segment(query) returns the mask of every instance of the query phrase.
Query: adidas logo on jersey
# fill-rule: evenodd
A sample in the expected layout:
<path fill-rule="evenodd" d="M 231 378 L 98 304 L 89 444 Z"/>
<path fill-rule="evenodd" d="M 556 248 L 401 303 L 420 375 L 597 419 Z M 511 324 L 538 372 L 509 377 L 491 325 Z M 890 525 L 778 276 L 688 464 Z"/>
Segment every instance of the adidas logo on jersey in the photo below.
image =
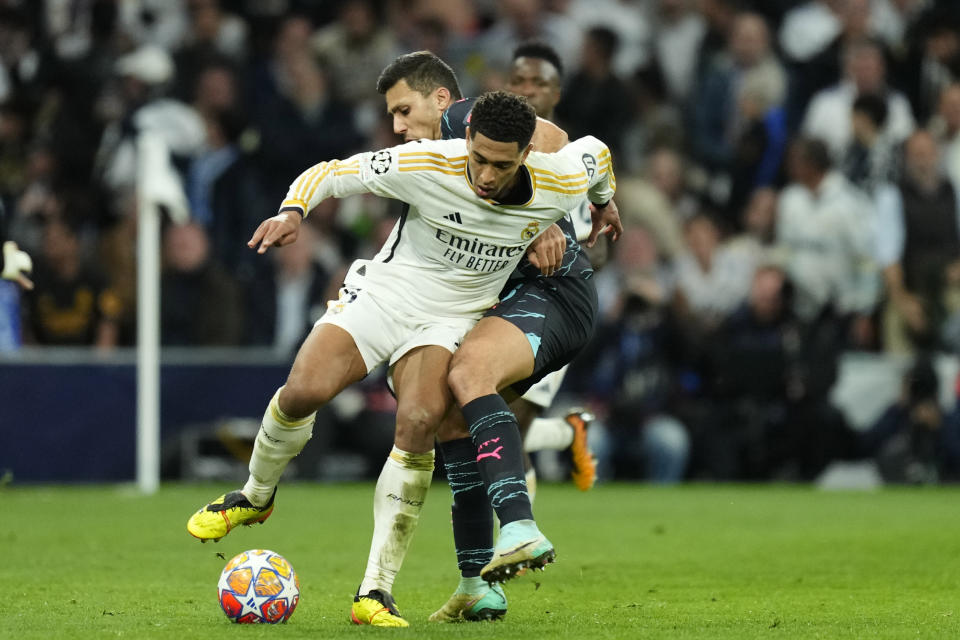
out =
<path fill-rule="evenodd" d="M 461 217 L 460 212 L 455 212 L 445 216 L 443 216 L 445 219 L 450 220 L 458 224 L 462 224 L 462 220 Z"/>

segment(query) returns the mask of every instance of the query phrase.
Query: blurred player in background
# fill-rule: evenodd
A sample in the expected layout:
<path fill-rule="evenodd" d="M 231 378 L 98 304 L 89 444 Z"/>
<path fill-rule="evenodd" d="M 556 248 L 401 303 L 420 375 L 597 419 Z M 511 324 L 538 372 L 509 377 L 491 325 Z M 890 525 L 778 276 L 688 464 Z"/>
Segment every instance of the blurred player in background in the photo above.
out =
<path fill-rule="evenodd" d="M 546 450 L 569 450 L 573 466 L 572 475 L 574 483 L 582 490 L 588 490 L 596 480 L 596 465 L 587 443 L 586 430 L 593 416 L 580 410 L 571 410 L 562 418 L 547 418 L 539 417 L 552 403 L 561 385 L 567 369 L 565 364 L 560 370 L 550 373 L 534 386 L 511 406 L 524 433 L 524 447 L 527 452 Z M 558 53 L 550 46 L 541 42 L 527 42 L 517 47 L 514 52 L 506 90 L 525 97 L 534 108 L 539 118 L 553 122 L 555 106 L 560 102 L 564 68 Z M 588 240 L 592 224 L 589 202 L 585 199 L 579 207 L 569 213 L 577 242 Z M 606 255 L 606 244 L 602 242 L 590 247 L 582 247 L 594 269 L 601 267 Z M 528 483 L 531 487 L 531 499 L 535 490 L 536 473 L 527 459 Z"/>
<path fill-rule="evenodd" d="M 467 402 L 460 386 L 450 389 L 453 352 L 477 340 L 463 336 L 497 299 L 500 289 L 540 229 L 561 218 L 588 193 L 598 204 L 596 231 L 607 222 L 619 229 L 619 219 L 612 204 L 613 182 L 606 145 L 591 137 L 575 141 L 556 154 L 529 154 L 537 116 L 526 102 L 503 92 L 485 95 L 475 106 L 472 128 L 466 140 L 420 141 L 314 165 L 294 181 L 277 215 L 264 221 L 247 244 L 260 252 L 295 241 L 303 217 L 323 199 L 367 192 L 404 201 L 408 207 L 375 259 L 354 261 L 340 293 L 301 347 L 285 385 L 278 390 L 265 413 L 250 462 L 250 477 L 242 490 L 230 492 L 201 508 L 188 522 L 188 531 L 200 540 L 219 539 L 237 526 L 262 522 L 272 513 L 279 475 L 310 438 L 317 409 L 383 362 L 388 362 L 398 404 L 395 445 L 375 486 L 374 533 L 366 571 L 350 611 L 354 623 L 381 626 L 407 626 L 390 592 L 417 523 L 432 475 L 437 427 L 452 405 L 451 390 L 462 405 Z M 487 393 L 464 406 L 476 443 L 470 453 L 482 485 L 496 485 L 490 492 L 513 487 L 497 511 L 504 523 L 501 534 L 506 560 L 488 570 L 545 563 L 553 558 L 553 547 L 535 526 L 526 493 L 517 427 L 490 413 Z M 553 187 L 546 178 L 560 175 L 575 187 Z"/>
<path fill-rule="evenodd" d="M 532 262 L 548 262 L 549 250 L 531 255 L 530 263 L 522 262 L 501 294 L 501 302 L 487 313 L 472 337 L 483 331 L 485 350 L 471 351 L 467 342 L 456 354 L 451 372 L 451 386 L 461 406 L 473 400 L 487 379 L 486 391 L 494 394 L 509 384 L 510 411 L 499 410 L 506 420 L 515 416 L 523 433 L 532 421 L 541 423 L 533 431 L 539 444 L 552 444 L 556 449 L 573 446 L 574 478 L 581 490 L 591 487 L 595 478 L 595 467 L 586 443 L 587 416 L 573 411 L 564 419 L 534 420 L 551 403 L 563 377 L 557 374 L 592 336 L 596 312 L 596 293 L 591 280 L 591 264 L 581 250 L 570 216 L 558 222 L 563 244 L 559 268 L 541 264 L 539 269 Z M 435 621 L 503 617 L 507 603 L 499 587 L 491 587 L 479 576 L 494 555 L 491 501 L 496 508 L 504 494 L 487 495 L 474 459 L 476 452 L 459 415 L 452 411 L 440 429 L 440 446 L 454 498 L 453 524 L 461 581 L 452 598 L 430 618 Z M 428 51 L 402 55 L 382 72 L 378 86 L 394 119 L 394 131 L 408 140 L 464 137 L 475 99 L 463 100 L 454 72 L 440 59 Z M 517 49 L 509 87 L 516 93 L 532 95 L 539 116 L 550 116 L 559 98 L 560 62 L 551 48 L 532 43 Z M 525 453 L 527 493 L 532 500 L 535 475 Z M 504 384 L 504 377 L 511 366 L 530 374 Z M 563 189 L 565 176 L 545 176 L 546 186 Z M 584 199 L 577 203 L 576 214 L 590 216 L 589 203 Z M 514 512 L 501 524 L 520 519 Z M 498 401 L 487 399 L 491 407 Z"/>

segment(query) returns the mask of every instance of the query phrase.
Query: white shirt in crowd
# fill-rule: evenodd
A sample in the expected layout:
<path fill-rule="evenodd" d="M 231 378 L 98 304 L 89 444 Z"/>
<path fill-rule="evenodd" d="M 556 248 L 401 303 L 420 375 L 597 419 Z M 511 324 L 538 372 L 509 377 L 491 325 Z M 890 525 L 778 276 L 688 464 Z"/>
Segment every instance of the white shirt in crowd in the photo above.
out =
<path fill-rule="evenodd" d="M 678 290 L 682 291 L 690 308 L 695 314 L 720 318 L 727 316 L 737 309 L 747 298 L 756 264 L 754 257 L 727 245 L 719 245 L 714 252 L 709 271 L 704 271 L 694 256 L 690 252 L 685 252 L 678 256 L 676 263 L 676 283 Z"/>
<path fill-rule="evenodd" d="M 840 159 L 852 141 L 852 108 L 857 95 L 855 85 L 850 81 L 845 81 L 833 87 L 822 90 L 815 95 L 808 106 L 802 126 L 803 132 L 826 143 L 835 159 Z M 883 132 L 887 139 L 896 144 L 904 141 L 917 127 L 908 101 L 903 94 L 895 90 L 889 90 L 887 96 L 888 117 Z"/>
<path fill-rule="evenodd" d="M 696 80 L 697 63 L 701 43 L 707 32 L 707 27 L 702 17 L 694 12 L 689 12 L 675 22 L 658 21 L 655 25 L 653 47 L 671 99 L 683 101 L 688 97 Z"/>
<path fill-rule="evenodd" d="M 791 184 L 784 189 L 779 199 L 776 243 L 784 250 L 788 272 L 796 288 L 795 310 L 804 319 L 814 318 L 828 302 L 840 313 L 869 311 L 876 304 L 879 294 L 879 276 L 875 260 L 875 219 L 869 200 L 836 171 L 825 176 L 816 194 L 800 184 Z"/>
<path fill-rule="evenodd" d="M 824 2 L 813 0 L 792 9 L 785 14 L 778 36 L 781 47 L 789 59 L 799 62 L 806 62 L 825 49 L 841 31 L 842 25 L 839 19 Z"/>

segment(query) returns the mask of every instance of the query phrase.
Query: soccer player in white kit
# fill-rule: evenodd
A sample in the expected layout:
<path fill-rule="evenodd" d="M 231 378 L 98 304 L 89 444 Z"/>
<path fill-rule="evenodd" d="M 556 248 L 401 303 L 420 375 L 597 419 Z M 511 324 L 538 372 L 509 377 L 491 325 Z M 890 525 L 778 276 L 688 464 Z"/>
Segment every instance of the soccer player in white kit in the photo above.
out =
<path fill-rule="evenodd" d="M 503 322 L 490 335 L 489 345 L 501 345 L 512 337 L 526 335 L 532 351 L 519 344 L 507 352 L 528 352 L 526 360 L 534 369 L 524 380 L 515 380 L 502 392 L 510 396 L 509 409 L 516 417 L 526 451 L 542 448 L 572 449 L 576 486 L 585 490 L 591 486 L 595 476 L 593 460 L 586 443 L 584 413 L 572 411 L 564 418 L 534 418 L 549 406 L 560 385 L 567 364 L 592 335 L 596 313 L 591 264 L 577 240 L 587 240 L 591 230 L 589 203 L 586 198 L 556 228 L 562 242 L 552 257 L 550 247 L 536 250 L 536 256 L 552 265 L 538 264 L 541 272 L 523 260 L 501 294 L 501 303 L 486 313 Z M 454 594 L 429 620 L 443 622 L 500 618 L 506 613 L 507 601 L 501 587 L 481 580 L 480 573 L 493 555 L 493 520 L 489 498 L 479 476 L 474 445 L 459 413 L 451 412 L 440 427 L 439 446 L 453 495 L 452 518 L 460 581 Z M 394 120 L 394 130 L 407 140 L 464 138 L 475 99 L 463 99 L 454 72 L 431 52 L 421 51 L 400 56 L 382 72 L 377 85 Z M 560 60 L 550 47 L 541 43 L 528 43 L 515 50 L 513 70 L 506 89 L 526 97 L 541 118 L 549 119 L 559 98 Z M 494 360 L 502 368 L 506 355 L 495 348 L 481 350 L 481 362 L 466 361 L 467 375 L 471 366 L 491 370 L 482 360 Z M 527 463 L 526 490 L 532 503 L 535 489 L 535 472 Z M 563 146 L 558 140 L 537 135 L 538 146 L 546 142 L 548 150 Z M 577 225 L 585 215 L 587 223 L 583 234 Z M 522 355 L 517 364 L 525 364 Z"/>
<path fill-rule="evenodd" d="M 188 522 L 188 532 L 203 540 L 221 538 L 237 525 L 262 522 L 272 513 L 277 483 L 284 468 L 309 440 L 317 409 L 382 362 L 388 362 L 398 403 L 395 445 L 378 480 L 374 502 L 375 528 L 367 569 L 350 612 L 355 623 L 407 627 L 390 593 L 420 513 L 432 475 L 436 428 L 454 401 L 446 381 L 453 352 L 477 319 L 494 303 L 506 279 L 540 230 L 563 216 L 586 193 L 595 203 L 608 203 L 613 194 L 612 171 L 601 162 L 609 152 L 604 144 L 591 136 L 575 141 L 557 154 L 530 153 L 535 114 L 525 100 L 501 92 L 486 95 L 475 107 L 474 126 L 466 140 L 420 141 L 314 165 L 294 181 L 277 215 L 262 222 L 248 244 L 260 253 L 295 241 L 302 218 L 323 199 L 367 192 L 404 201 L 409 207 L 374 260 L 358 260 L 351 266 L 340 295 L 301 346 L 285 385 L 276 392 L 265 413 L 250 462 L 250 477 L 242 489 L 221 496 L 197 511 Z M 620 221 L 610 206 L 598 210 L 596 227 Z M 484 464 L 496 464 L 503 459 L 496 450 Z"/>

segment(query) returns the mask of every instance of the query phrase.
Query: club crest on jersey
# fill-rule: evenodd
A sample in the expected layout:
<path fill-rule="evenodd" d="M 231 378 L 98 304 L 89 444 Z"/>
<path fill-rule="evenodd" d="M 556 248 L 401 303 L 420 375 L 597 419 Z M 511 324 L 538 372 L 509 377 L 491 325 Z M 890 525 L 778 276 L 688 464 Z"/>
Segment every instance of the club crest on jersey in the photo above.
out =
<path fill-rule="evenodd" d="M 588 179 L 592 179 L 596 171 L 597 163 L 596 159 L 592 154 L 584 153 L 581 158 L 586 170 L 588 177 Z"/>
<path fill-rule="evenodd" d="M 521 232 L 521 239 L 526 240 L 530 240 L 536 236 L 539 232 L 539 221 L 531 221 Z"/>
<path fill-rule="evenodd" d="M 391 165 L 392 157 L 389 151 L 385 150 L 381 150 L 372 155 L 370 162 L 370 167 L 373 172 L 379 175 L 386 173 Z"/>
<path fill-rule="evenodd" d="M 341 313 L 345 310 L 346 306 L 357 299 L 359 293 L 359 289 L 344 287 L 339 290 L 338 300 L 327 300 L 327 310 L 331 313 Z"/>

